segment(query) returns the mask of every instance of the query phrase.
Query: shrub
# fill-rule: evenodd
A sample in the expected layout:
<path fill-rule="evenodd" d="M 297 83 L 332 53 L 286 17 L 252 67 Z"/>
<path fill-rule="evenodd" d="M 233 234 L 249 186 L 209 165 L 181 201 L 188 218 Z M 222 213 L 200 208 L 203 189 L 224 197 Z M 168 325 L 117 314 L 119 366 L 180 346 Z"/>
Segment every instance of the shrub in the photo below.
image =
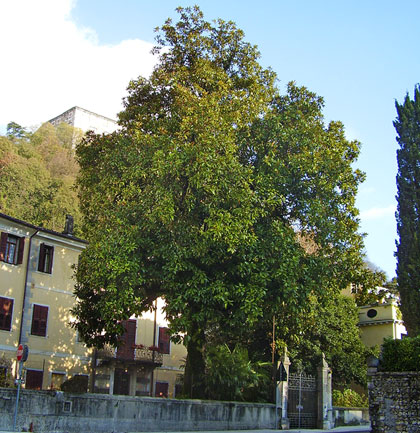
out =
<path fill-rule="evenodd" d="M 208 348 L 206 355 L 206 386 L 207 394 L 210 399 L 234 401 L 261 401 L 265 397 L 261 391 L 265 390 L 269 385 L 270 381 L 268 372 L 266 368 L 269 364 L 261 362 L 253 362 L 249 360 L 247 349 L 237 346 L 231 351 L 226 344 Z"/>
<path fill-rule="evenodd" d="M 382 346 L 380 365 L 380 370 L 383 371 L 397 372 L 410 371 L 420 371 L 420 335 L 413 338 L 405 338 L 401 340 L 394 340 L 390 338 L 385 340 Z"/>
<path fill-rule="evenodd" d="M 62 383 L 61 388 L 61 390 L 65 392 L 76 393 L 86 393 L 88 389 L 88 380 L 89 380 L 88 376 L 80 375 L 76 375 Z"/>
<path fill-rule="evenodd" d="M 350 389 L 345 389 L 344 391 L 334 390 L 333 393 L 333 406 L 344 407 L 368 407 L 368 399 L 367 397 L 356 392 Z"/>
<path fill-rule="evenodd" d="M 11 371 L 12 373 L 12 360 L 6 357 L 3 353 L 0 357 L 0 387 L 15 387 L 14 382 L 14 381 Z"/>

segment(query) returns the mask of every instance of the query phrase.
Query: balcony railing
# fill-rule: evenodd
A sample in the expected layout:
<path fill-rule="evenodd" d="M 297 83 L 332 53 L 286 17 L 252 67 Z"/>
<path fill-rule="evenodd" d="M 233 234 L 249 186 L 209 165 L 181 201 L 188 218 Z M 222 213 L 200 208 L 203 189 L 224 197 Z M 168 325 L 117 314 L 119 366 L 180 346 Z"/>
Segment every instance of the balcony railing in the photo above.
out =
<path fill-rule="evenodd" d="M 159 352 L 158 348 L 152 347 L 150 348 L 139 345 L 135 345 L 131 348 L 124 347 L 117 349 L 109 345 L 105 345 L 104 348 L 97 350 L 97 358 L 102 360 L 113 359 L 142 362 L 150 364 L 155 364 L 162 365 L 163 361 L 163 354 Z"/>

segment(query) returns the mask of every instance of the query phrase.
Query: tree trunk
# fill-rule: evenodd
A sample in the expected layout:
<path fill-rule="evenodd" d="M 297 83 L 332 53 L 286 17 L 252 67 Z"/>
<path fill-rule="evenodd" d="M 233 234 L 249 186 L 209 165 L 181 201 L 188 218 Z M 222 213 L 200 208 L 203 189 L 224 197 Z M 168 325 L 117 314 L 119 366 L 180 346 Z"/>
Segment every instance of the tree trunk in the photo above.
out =
<path fill-rule="evenodd" d="M 204 341 L 204 331 L 196 330 L 188 334 L 190 338 L 187 345 L 187 359 L 184 378 L 184 393 L 191 398 L 205 398 L 205 367 L 203 351 Z"/>

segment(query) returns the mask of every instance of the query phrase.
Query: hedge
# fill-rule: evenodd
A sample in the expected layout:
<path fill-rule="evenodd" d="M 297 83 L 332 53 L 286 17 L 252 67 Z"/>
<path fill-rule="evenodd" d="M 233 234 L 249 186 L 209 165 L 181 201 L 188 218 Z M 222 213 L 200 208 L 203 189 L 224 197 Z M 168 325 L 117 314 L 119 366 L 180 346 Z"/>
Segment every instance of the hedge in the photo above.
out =
<path fill-rule="evenodd" d="M 412 371 L 420 371 L 420 335 L 412 338 L 407 337 L 400 340 L 394 340 L 390 338 L 385 340 L 382 346 L 380 365 L 380 370 L 383 371 L 395 372 Z"/>

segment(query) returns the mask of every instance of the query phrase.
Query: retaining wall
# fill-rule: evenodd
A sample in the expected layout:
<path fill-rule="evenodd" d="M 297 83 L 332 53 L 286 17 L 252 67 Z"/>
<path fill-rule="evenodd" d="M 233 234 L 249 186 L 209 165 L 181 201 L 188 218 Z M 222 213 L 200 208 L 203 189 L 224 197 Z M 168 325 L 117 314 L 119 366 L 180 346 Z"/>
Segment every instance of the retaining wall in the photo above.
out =
<path fill-rule="evenodd" d="M 20 396 L 17 423 L 17 431 L 28 431 L 32 422 L 34 432 L 50 433 L 54 432 L 79 433 L 87 432 L 94 433 L 161 431 L 239 430 L 244 429 L 273 429 L 275 424 L 275 405 L 268 404 L 167 399 L 144 397 L 113 396 L 101 394 L 71 394 L 53 391 L 38 391 L 22 390 Z M 0 430 L 12 430 L 16 395 L 16 389 L 0 389 Z"/>
<path fill-rule="evenodd" d="M 369 408 L 372 431 L 372 433 L 420 433 L 420 372 L 378 372 L 373 369 L 368 370 L 369 378 L 368 390 L 369 392 Z"/>
<path fill-rule="evenodd" d="M 365 425 L 369 425 L 369 408 L 359 408 L 337 407 L 333 406 L 333 412 L 334 426 L 337 427 L 342 426 Z"/>

